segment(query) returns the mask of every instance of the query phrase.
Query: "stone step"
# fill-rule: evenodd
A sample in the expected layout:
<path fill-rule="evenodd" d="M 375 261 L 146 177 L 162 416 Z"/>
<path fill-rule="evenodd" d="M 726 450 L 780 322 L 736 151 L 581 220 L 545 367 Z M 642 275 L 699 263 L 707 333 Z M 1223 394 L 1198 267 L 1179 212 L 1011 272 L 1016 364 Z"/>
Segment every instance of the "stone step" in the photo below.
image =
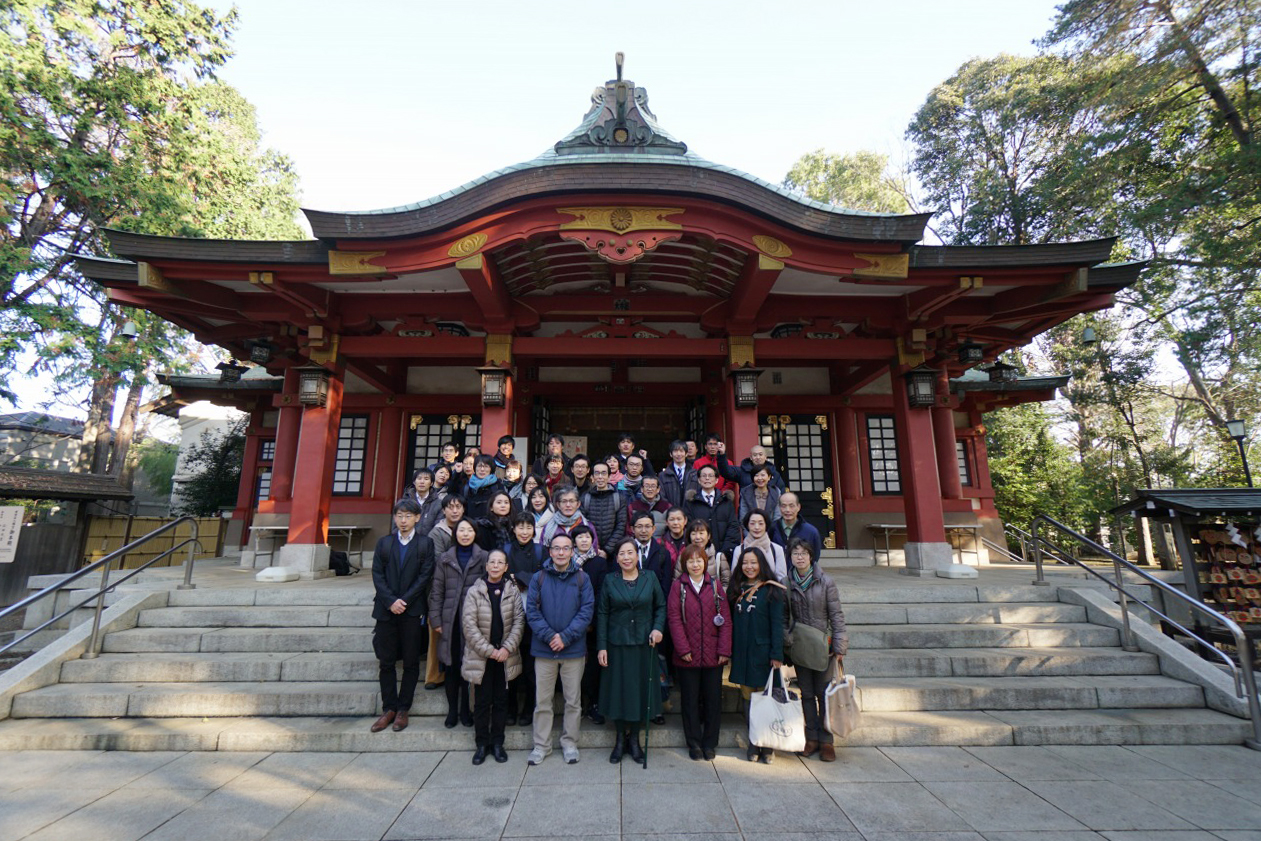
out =
<path fill-rule="evenodd" d="M 971 603 L 853 604 L 844 608 L 847 623 L 858 625 L 908 624 L 991 624 L 1086 623 L 1087 615 L 1084 607 L 1056 602 L 1024 603 L 1007 602 L 1003 603 Z"/>
<path fill-rule="evenodd" d="M 1114 629 L 1083 623 L 1062 623 L 1058 624 L 998 624 L 978 625 L 956 624 L 882 625 L 849 625 L 848 632 L 851 649 L 877 649 L 987 647 L 1095 647 L 1120 645 L 1119 632 Z"/>
<path fill-rule="evenodd" d="M 860 677 L 966 677 L 1040 675 L 1047 676 L 1070 675 L 1139 675 L 1160 673 L 1159 659 L 1153 653 L 1127 652 L 1118 647 L 1031 648 L 971 648 L 872 650 L 852 650 L 845 660 L 845 669 Z"/>
<path fill-rule="evenodd" d="M 14 699 L 11 715 L 15 718 L 130 717 L 339 716 L 370 716 L 376 713 L 379 705 L 379 688 L 375 682 L 291 682 L 276 681 L 262 683 L 240 682 L 164 683 L 119 684 L 115 683 L 63 683 L 21 694 Z M 418 715 L 445 715 L 447 707 L 444 693 L 421 690 L 415 700 Z"/>
<path fill-rule="evenodd" d="M 141 611 L 138 618 L 138 627 L 200 628 L 209 627 L 240 628 L 245 627 L 310 628 L 334 626 L 343 627 L 370 627 L 374 624 L 369 608 L 361 606 L 280 606 L 263 608 L 251 606 L 226 607 L 222 606 L 200 607 L 168 607 Z"/>
<path fill-rule="evenodd" d="M 258 717 L 244 718 L 115 718 L 10 719 L 0 722 L 0 750 L 332 751 L 367 752 L 473 749 L 473 732 L 461 726 L 448 731 L 436 717 L 416 717 L 405 732 L 369 733 L 370 717 Z M 840 747 L 843 762 L 845 746 L 886 746 L 1100 744 L 1240 744 L 1250 730 L 1246 721 L 1207 709 L 1139 709 L 1117 710 L 870 712 L 863 715 L 863 726 L 851 734 Z M 578 743 L 601 762 L 611 744 L 612 730 L 584 722 Z M 680 747 L 684 743 L 678 715 L 669 714 L 666 726 L 649 729 L 649 758 L 653 747 Z M 747 745 L 744 724 L 738 715 L 724 716 L 719 745 L 727 751 Z M 531 744 L 529 727 L 508 727 L 505 744 L 510 751 L 525 751 Z M 583 762 L 592 761 L 591 754 L 584 752 Z M 559 762 L 558 752 L 546 761 Z"/>
<path fill-rule="evenodd" d="M 170 592 L 168 607 L 232 606 L 371 606 L 374 592 L 370 576 L 356 576 L 350 579 L 325 579 L 316 584 L 300 586 L 281 584 L 263 588 L 203 589 Z"/>
<path fill-rule="evenodd" d="M 1081 677 L 955 677 L 871 678 L 858 681 L 862 708 L 867 711 L 994 710 L 1076 710 L 1100 708 L 1185 708 L 1204 706 L 1203 690 L 1198 686 L 1158 675 L 1122 676 L 1101 675 Z"/>
<path fill-rule="evenodd" d="M 371 652 L 371 627 L 289 628 L 204 628 L 137 628 L 108 634 L 103 641 L 103 651 L 115 653 L 144 652 L 294 652 L 317 653 L 337 651 Z"/>

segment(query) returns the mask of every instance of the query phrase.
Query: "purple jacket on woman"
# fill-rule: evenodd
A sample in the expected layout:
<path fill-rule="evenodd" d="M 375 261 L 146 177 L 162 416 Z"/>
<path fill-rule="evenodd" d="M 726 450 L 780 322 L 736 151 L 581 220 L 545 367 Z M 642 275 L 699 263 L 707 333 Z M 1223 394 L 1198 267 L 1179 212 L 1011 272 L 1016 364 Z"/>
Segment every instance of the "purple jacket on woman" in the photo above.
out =
<path fill-rule="evenodd" d="M 700 594 L 693 589 L 690 578 L 685 573 L 673 582 L 667 594 L 667 622 L 673 647 L 673 663 L 678 668 L 707 668 L 720 666 L 718 658 L 722 656 L 730 657 L 732 650 L 731 619 L 729 605 L 723 588 L 716 585 L 712 577 L 706 574 Z M 722 625 L 714 625 L 714 615 L 722 615 Z M 691 654 L 691 661 L 682 660 L 684 654 Z"/>

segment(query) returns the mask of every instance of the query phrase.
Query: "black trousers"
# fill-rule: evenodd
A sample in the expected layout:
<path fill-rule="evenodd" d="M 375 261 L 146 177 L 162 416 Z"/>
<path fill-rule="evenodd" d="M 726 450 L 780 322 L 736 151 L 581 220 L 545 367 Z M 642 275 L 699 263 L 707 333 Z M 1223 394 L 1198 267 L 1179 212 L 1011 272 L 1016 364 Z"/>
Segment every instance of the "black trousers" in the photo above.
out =
<path fill-rule="evenodd" d="M 451 664 L 444 667 L 444 686 L 449 712 L 458 713 L 465 721 L 471 714 L 469 696 L 469 685 L 462 677 L 461 672 L 464 644 L 462 633 L 458 632 L 451 638 L 450 649 Z M 456 623 L 451 623 L 457 627 Z"/>
<path fill-rule="evenodd" d="M 680 692 L 681 712 L 685 738 L 688 747 L 716 750 L 718 744 L 721 710 L 722 666 L 704 668 L 675 667 L 675 680 Z"/>
<path fill-rule="evenodd" d="M 423 617 L 415 617 L 404 614 L 377 621 L 374 630 L 373 641 L 374 652 L 380 664 L 379 681 L 384 711 L 409 711 L 413 702 L 414 694 L 420 673 L 420 663 L 427 650 L 428 634 Z M 404 662 L 400 689 L 396 666 L 399 659 Z"/>
<path fill-rule="evenodd" d="M 520 711 L 521 716 L 531 718 L 536 701 L 535 695 L 534 668 L 534 658 L 530 651 L 532 634 L 527 624 L 522 637 L 520 648 L 520 653 L 522 660 L 522 673 L 509 684 L 509 708 L 515 714 Z"/>
<path fill-rule="evenodd" d="M 508 697 L 505 665 L 488 658 L 482 682 L 474 689 L 474 723 L 476 744 L 483 747 L 502 746 L 504 742 Z"/>
<path fill-rule="evenodd" d="M 598 654 L 593 622 L 592 628 L 587 637 L 586 663 L 581 682 L 582 705 L 584 709 L 599 705 L 601 677 L 604 670 L 598 663 Z"/>

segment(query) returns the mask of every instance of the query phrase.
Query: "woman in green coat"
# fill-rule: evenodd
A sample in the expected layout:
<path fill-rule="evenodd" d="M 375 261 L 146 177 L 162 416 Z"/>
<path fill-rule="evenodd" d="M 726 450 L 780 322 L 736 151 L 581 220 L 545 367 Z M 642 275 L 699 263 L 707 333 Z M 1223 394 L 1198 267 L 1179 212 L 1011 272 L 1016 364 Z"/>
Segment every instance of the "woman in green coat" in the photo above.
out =
<path fill-rule="evenodd" d="M 627 538 L 616 546 L 615 555 L 619 573 L 606 576 L 602 587 L 596 614 L 598 663 L 603 668 L 599 704 L 600 711 L 614 723 L 616 736 L 609 762 L 618 763 L 626 751 L 636 763 L 642 763 L 644 758 L 638 732 L 642 722 L 661 714 L 659 662 L 655 647 L 663 638 L 666 616 L 665 598 L 656 575 L 640 569 L 638 548 L 634 538 Z"/>
<path fill-rule="evenodd" d="M 769 563 L 760 548 L 752 547 L 743 550 L 733 572 L 728 594 L 731 600 L 732 632 L 732 651 L 729 681 L 742 687 L 742 693 L 747 702 L 753 691 L 763 691 L 771 669 L 779 669 L 783 664 L 783 649 L 785 589 L 775 578 Z M 747 753 L 748 760 L 771 764 L 773 749 L 759 748 L 750 742 Z"/>

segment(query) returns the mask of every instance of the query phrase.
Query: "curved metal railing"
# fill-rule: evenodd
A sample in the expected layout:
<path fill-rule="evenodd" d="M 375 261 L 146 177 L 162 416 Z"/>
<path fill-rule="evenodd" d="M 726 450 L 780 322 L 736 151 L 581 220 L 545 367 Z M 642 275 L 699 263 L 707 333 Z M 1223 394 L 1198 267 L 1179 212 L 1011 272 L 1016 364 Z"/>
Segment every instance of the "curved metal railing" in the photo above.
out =
<path fill-rule="evenodd" d="M 90 595 L 0 648 L 2 654 L 95 600 L 96 601 L 92 632 L 87 651 L 82 655 L 83 659 L 94 659 L 99 653 L 100 622 L 106 594 L 159 561 L 173 554 L 185 546 L 190 547 L 184 565 L 184 579 L 177 589 L 195 589 L 192 579 L 196 550 L 201 547 L 196 517 L 184 516 L 160 527 L 51 585 L 0 611 L 0 620 L 61 591 L 66 585 L 89 575 L 98 569 L 102 570 L 101 586 Z M 176 528 L 183 523 L 191 523 L 191 536 L 136 568 L 128 571 L 126 575 L 111 582 L 109 578 L 112 565 L 115 560 L 124 557 L 149 541 Z"/>
<path fill-rule="evenodd" d="M 1037 515 L 1031 523 L 1032 550 L 1036 569 L 1035 585 L 1047 586 L 1043 571 L 1043 553 L 1048 554 L 1060 561 L 1074 563 L 1118 592 L 1122 619 L 1124 648 L 1129 651 L 1138 651 L 1130 622 L 1128 601 L 1133 600 L 1200 644 L 1200 651 L 1214 654 L 1230 671 L 1234 680 L 1236 696 L 1246 699 L 1253 735 L 1244 742 L 1250 748 L 1261 750 L 1261 701 L 1258 697 L 1255 675 L 1252 666 L 1252 647 L 1240 626 L 1231 618 L 1137 566 L 1067 526 L 1046 515 Z M 1234 639 L 1240 663 L 1236 664 L 1232 658 L 1199 635 L 1148 602 L 1136 597 L 1124 587 L 1123 570 L 1139 577 L 1144 582 L 1226 629 Z M 1043 525 L 1112 561 L 1115 580 L 1110 579 L 1041 535 Z"/>

